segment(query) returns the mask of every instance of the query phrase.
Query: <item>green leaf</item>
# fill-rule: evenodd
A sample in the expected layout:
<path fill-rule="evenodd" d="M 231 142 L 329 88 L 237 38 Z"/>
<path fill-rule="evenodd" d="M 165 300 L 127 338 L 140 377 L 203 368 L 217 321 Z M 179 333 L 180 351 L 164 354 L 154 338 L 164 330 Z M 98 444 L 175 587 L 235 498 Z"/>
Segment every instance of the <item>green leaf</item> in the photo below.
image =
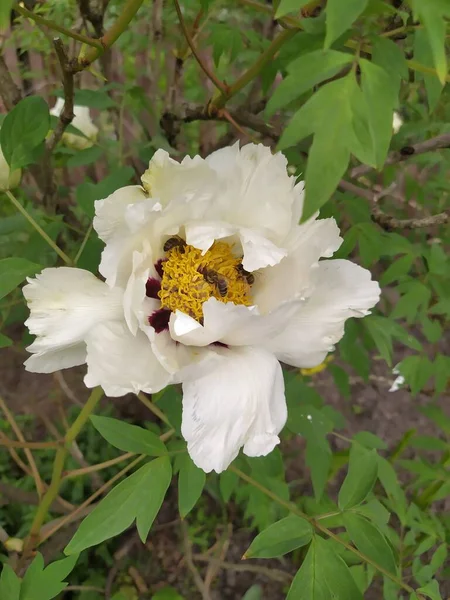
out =
<path fill-rule="evenodd" d="M 10 23 L 10 19 L 11 11 L 15 0 L 2 0 L 0 4 L 0 32 L 8 27 Z"/>
<path fill-rule="evenodd" d="M 428 357 L 424 356 L 415 355 L 413 356 L 408 356 L 397 365 L 399 373 L 404 376 L 406 383 L 410 386 L 412 394 L 415 395 L 419 393 L 426 385 L 433 373 L 433 367 Z"/>
<path fill-rule="evenodd" d="M 0 333 L 0 348 L 8 347 L 12 345 L 13 344 L 13 340 L 10 338 Z"/>
<path fill-rule="evenodd" d="M 431 570 L 433 574 L 440 568 L 443 566 L 447 558 L 448 553 L 447 544 L 443 543 L 437 548 L 432 557 L 430 563 Z"/>
<path fill-rule="evenodd" d="M 0 299 L 16 289 L 19 284 L 23 282 L 26 277 L 36 274 L 38 271 L 42 270 L 42 266 L 39 265 L 22 258 L 6 258 L 0 260 Z"/>
<path fill-rule="evenodd" d="M 93 415 L 90 419 L 93 425 L 102 436 L 106 440 L 115 447 L 123 451 L 141 454 L 146 454 L 150 456 L 161 456 L 167 454 L 167 450 L 164 444 L 157 435 L 140 427 L 113 418 Z"/>
<path fill-rule="evenodd" d="M 437 73 L 441 84 L 445 86 L 447 71 L 447 63 L 445 43 L 446 29 L 446 22 L 444 15 L 450 16 L 450 8 L 447 3 L 446 9 L 442 0 L 428 0 L 424 2 L 421 0 L 413 0 L 413 7 L 416 14 L 423 24 L 429 41 Z"/>
<path fill-rule="evenodd" d="M 328 367 L 328 371 L 330 372 L 339 391 L 344 398 L 349 399 L 351 394 L 350 383 L 350 379 L 348 374 L 345 370 L 338 366 L 331 363 Z"/>
<path fill-rule="evenodd" d="M 301 567 L 294 578 L 286 600 L 362 600 L 362 595 L 355 582 L 347 565 L 341 557 L 335 553 L 332 547 L 320 537 L 315 536 Z"/>
<path fill-rule="evenodd" d="M 232 494 L 235 490 L 238 483 L 239 479 L 238 475 L 232 471 L 225 471 L 220 474 L 219 479 L 219 483 L 220 491 L 222 498 L 225 503 L 229 503 L 228 502 Z"/>
<path fill-rule="evenodd" d="M 10 166 L 12 170 L 25 166 L 35 161 L 36 156 L 35 151 L 44 140 L 49 130 L 50 122 L 49 109 L 47 104 L 43 98 L 39 96 L 29 96 L 20 101 L 6 116 L 3 122 L 0 132 L 0 145 L 6 160 Z"/>
<path fill-rule="evenodd" d="M 417 589 L 417 591 L 425 595 L 432 600 L 442 600 L 442 596 L 441 596 L 439 588 L 439 584 L 436 580 L 432 580 L 426 585 L 422 587 Z"/>
<path fill-rule="evenodd" d="M 20 593 L 20 600 L 50 600 L 56 597 L 68 584 L 63 581 L 70 573 L 73 569 L 78 559 L 78 554 L 69 557 L 53 563 L 44 568 L 44 561 L 42 555 L 38 553 L 24 575 L 22 582 Z"/>
<path fill-rule="evenodd" d="M 369 126 L 374 146 L 376 164 L 379 169 L 384 165 L 387 155 L 392 135 L 392 126 L 393 110 L 397 103 L 397 95 L 398 91 L 395 85 L 395 80 L 381 67 L 365 59 L 361 59 L 360 64 L 362 75 L 362 90 L 368 106 Z"/>
<path fill-rule="evenodd" d="M 304 6 L 310 2 L 310 0 L 281 0 L 276 11 L 275 16 L 276 19 L 279 19 L 290 12 L 298 12 Z"/>
<path fill-rule="evenodd" d="M 310 437 L 307 442 L 306 454 L 305 458 L 306 464 L 310 470 L 313 487 L 316 500 L 319 501 L 323 494 L 330 472 L 333 456 L 327 440 L 322 440 L 318 441 Z"/>
<path fill-rule="evenodd" d="M 75 104 L 78 105 L 86 106 L 100 110 L 105 110 L 112 107 L 117 106 L 117 103 L 108 95 L 106 91 L 100 90 L 77 89 L 75 92 Z"/>
<path fill-rule="evenodd" d="M 391 77 L 394 76 L 408 81 L 409 75 L 407 62 L 402 48 L 390 39 L 384 37 L 378 36 L 373 44 L 372 57 L 373 62 L 381 67 L 389 73 Z"/>
<path fill-rule="evenodd" d="M 423 435 L 419 435 L 412 438 L 410 442 L 411 446 L 415 448 L 432 451 L 447 451 L 449 448 L 449 444 L 443 440 L 439 439 L 438 437 L 432 436 Z"/>
<path fill-rule="evenodd" d="M 95 163 L 102 155 L 103 151 L 101 147 L 93 145 L 95 146 L 78 151 L 66 161 L 69 168 L 87 165 Z"/>
<path fill-rule="evenodd" d="M 287 68 L 288 74 L 284 80 L 276 88 L 269 100 L 266 109 L 266 114 L 268 118 L 277 110 L 299 97 L 305 92 L 321 82 L 333 76 L 337 73 L 346 65 L 352 62 L 352 55 L 332 50 L 326 50 L 320 49 L 315 51 L 301 56 L 289 64 Z"/>
<path fill-rule="evenodd" d="M 168 457 L 161 457 L 150 462 L 148 466 L 148 471 L 139 493 L 140 501 L 137 509 L 136 518 L 136 523 L 139 536 L 142 542 L 145 543 L 152 525 L 161 507 L 172 477 L 172 469 L 170 461 Z"/>
<path fill-rule="evenodd" d="M 384 506 L 381 502 L 373 498 L 368 502 L 361 505 L 352 510 L 365 517 L 376 524 L 381 528 L 385 526 L 388 522 L 390 518 L 390 513 Z"/>
<path fill-rule="evenodd" d="M 255 584 L 250 587 L 242 598 L 242 600 L 263 600 L 263 591 L 261 586 L 257 584 Z"/>
<path fill-rule="evenodd" d="M 387 326 L 388 321 L 389 320 L 383 317 L 371 316 L 364 319 L 363 324 L 368 331 L 372 338 L 381 356 L 387 363 L 390 367 L 392 364 L 392 359 L 393 349 L 391 332 Z"/>
<path fill-rule="evenodd" d="M 406 519 L 407 503 L 405 494 L 398 481 L 397 475 L 393 466 L 384 458 L 378 455 L 378 477 L 386 493 L 392 502 L 392 508 L 398 516 L 402 524 L 404 524 Z"/>
<path fill-rule="evenodd" d="M 12 600 L 20 600 L 20 592 L 21 582 L 13 570 L 8 564 L 4 564 L 3 567 L 0 579 L 0 597 L 5 599 Z"/>
<path fill-rule="evenodd" d="M 181 518 L 185 518 L 195 505 L 200 497 L 202 493 L 206 480 L 206 473 L 195 465 L 189 455 L 186 453 L 180 456 L 178 482 L 178 505 Z"/>
<path fill-rule="evenodd" d="M 81 183 L 77 188 L 76 193 L 76 200 L 77 204 L 85 213 L 91 219 L 95 216 L 94 204 L 95 200 L 106 198 L 120 187 L 127 186 L 134 175 L 134 170 L 130 167 L 117 167 L 112 173 L 97 184 L 86 182 Z"/>
<path fill-rule="evenodd" d="M 446 390 L 448 383 L 450 379 L 450 357 L 442 354 L 438 354 L 435 359 L 433 365 L 434 370 L 435 386 L 435 394 L 437 395 L 441 394 Z"/>
<path fill-rule="evenodd" d="M 151 600 L 184 600 L 182 596 L 171 586 L 166 586 L 151 596 Z"/>
<path fill-rule="evenodd" d="M 411 255 L 404 255 L 392 263 L 390 265 L 383 274 L 380 280 L 380 283 L 383 287 L 403 277 L 408 274 L 411 269 L 413 263 L 415 259 L 415 257 Z"/>
<path fill-rule="evenodd" d="M 329 47 L 339 36 L 352 26 L 353 23 L 365 9 L 369 0 L 328 0 L 326 7 L 326 27 L 325 48 Z"/>
<path fill-rule="evenodd" d="M 378 456 L 375 450 L 368 450 L 356 444 L 351 447 L 349 458 L 349 463 L 348 472 L 339 492 L 338 499 L 338 505 L 341 510 L 345 510 L 362 503 L 366 498 L 372 489 L 377 477 L 378 471 Z"/>
<path fill-rule="evenodd" d="M 354 435 L 353 439 L 364 446 L 368 449 L 387 449 L 387 445 L 382 439 L 368 431 L 361 431 Z"/>
<path fill-rule="evenodd" d="M 294 550 L 307 544 L 311 541 L 313 530 L 309 522 L 301 517 L 295 515 L 291 515 L 273 524 L 256 536 L 252 543 L 244 555 L 244 558 L 272 558 L 282 556 Z"/>
<path fill-rule="evenodd" d="M 433 67 L 433 59 L 432 50 L 426 32 L 422 29 L 417 29 L 414 35 L 414 59 L 427 67 Z M 429 110 L 430 113 L 434 111 L 438 103 L 444 86 L 440 81 L 438 77 L 433 74 L 421 73 L 415 73 L 416 80 L 423 79 L 427 94 Z"/>
<path fill-rule="evenodd" d="M 78 553 L 87 548 L 98 544 L 121 533 L 126 529 L 137 519 L 138 531 L 141 539 L 145 539 L 152 523 L 161 505 L 171 477 L 171 467 L 169 457 L 161 457 L 150 462 L 128 477 L 112 489 L 107 495 L 83 521 L 71 541 L 65 549 L 66 554 Z"/>
<path fill-rule="evenodd" d="M 356 84 L 353 74 L 349 74 L 349 76 L 330 83 L 318 90 L 328 95 L 326 102 L 326 110 L 314 117 L 320 121 L 316 124 L 314 138 L 309 153 L 305 176 L 305 202 L 301 221 L 305 221 L 327 202 L 339 183 L 347 168 L 350 156 L 349 145 L 351 141 L 351 126 L 352 122 L 351 97 L 355 89 Z M 323 118 L 325 114 L 333 115 L 332 119 Z M 327 156 L 327 168 L 324 169 L 324 160 Z"/>
<path fill-rule="evenodd" d="M 362 516 L 358 514 L 350 512 L 343 512 L 343 519 L 344 525 L 352 541 L 358 550 L 391 573 L 396 574 L 397 568 L 392 550 L 384 536 L 375 525 Z"/>

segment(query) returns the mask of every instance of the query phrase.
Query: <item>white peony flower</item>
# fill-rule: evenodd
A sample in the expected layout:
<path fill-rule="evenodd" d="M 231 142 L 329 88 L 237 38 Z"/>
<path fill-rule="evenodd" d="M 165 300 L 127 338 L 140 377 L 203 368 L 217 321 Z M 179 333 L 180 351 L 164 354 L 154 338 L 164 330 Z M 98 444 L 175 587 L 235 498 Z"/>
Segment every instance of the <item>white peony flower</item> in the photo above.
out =
<path fill-rule="evenodd" d="M 101 386 L 109 397 L 142 391 L 153 393 L 172 383 L 183 383 L 182 433 L 193 461 L 205 471 L 224 471 L 242 448 L 248 456 L 266 455 L 276 446 L 287 415 L 281 361 L 302 369 L 319 365 L 343 334 L 345 320 L 351 317 L 364 317 L 379 299 L 380 289 L 366 270 L 347 260 L 318 260 L 331 257 L 342 242 L 334 219 L 312 219 L 298 226 L 302 211 L 303 185 L 287 175 L 285 157 L 261 145 L 248 144 L 239 150 L 238 144 L 215 152 L 205 159 L 186 157 L 180 164 L 159 149 L 142 178 L 143 186 L 123 187 L 104 200 L 96 201 L 94 227 L 105 245 L 99 269 L 106 281 L 102 282 L 89 273 L 75 268 L 49 268 L 23 288 L 32 313 L 26 324 L 37 340 L 27 349 L 34 354 L 25 363 L 28 370 L 45 373 L 87 362 L 86 386 Z"/>
<path fill-rule="evenodd" d="M 74 118 L 71 123 L 74 127 L 84 134 L 85 137 L 71 133 L 64 132 L 63 137 L 63 142 L 69 147 L 79 150 L 86 149 L 92 147 L 96 140 L 99 130 L 93 122 L 90 115 L 89 107 L 76 105 L 74 108 Z M 50 110 L 50 114 L 59 117 L 64 107 L 64 99 L 58 98 L 54 107 Z"/>
<path fill-rule="evenodd" d="M 392 128 L 394 134 L 398 133 L 400 129 L 403 125 L 403 120 L 399 113 L 395 111 L 394 111 L 393 115 L 393 119 Z"/>
<path fill-rule="evenodd" d="M 0 146 L 0 191 L 5 190 L 13 189 L 19 185 L 21 180 L 21 169 L 17 169 L 12 172 L 6 160 Z"/>

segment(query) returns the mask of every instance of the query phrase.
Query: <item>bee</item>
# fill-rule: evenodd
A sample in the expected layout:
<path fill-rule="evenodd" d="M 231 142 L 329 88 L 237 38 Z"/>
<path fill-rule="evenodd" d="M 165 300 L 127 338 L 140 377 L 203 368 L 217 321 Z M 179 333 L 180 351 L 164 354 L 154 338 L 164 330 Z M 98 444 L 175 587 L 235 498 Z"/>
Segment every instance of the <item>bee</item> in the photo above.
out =
<path fill-rule="evenodd" d="M 228 285 L 225 277 L 222 276 L 214 270 L 204 267 L 199 271 L 203 276 L 205 281 L 211 285 L 215 285 L 219 292 L 222 297 L 226 297 L 228 290 Z"/>
<path fill-rule="evenodd" d="M 254 283 L 255 279 L 254 275 L 244 269 L 242 263 L 238 263 L 240 264 L 236 265 L 236 269 L 240 276 L 245 277 L 245 280 L 246 278 L 248 284 L 251 285 Z"/>
<path fill-rule="evenodd" d="M 180 236 L 173 236 L 166 240 L 163 247 L 164 252 L 168 252 L 170 250 L 174 248 L 179 248 L 180 252 L 180 253 L 184 253 L 185 249 L 186 243 Z"/>

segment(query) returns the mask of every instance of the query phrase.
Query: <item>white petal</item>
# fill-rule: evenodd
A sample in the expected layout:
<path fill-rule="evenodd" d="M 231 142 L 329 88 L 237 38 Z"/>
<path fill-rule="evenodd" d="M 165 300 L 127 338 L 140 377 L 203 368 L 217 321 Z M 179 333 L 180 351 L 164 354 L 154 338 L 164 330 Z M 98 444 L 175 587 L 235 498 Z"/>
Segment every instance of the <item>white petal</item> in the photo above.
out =
<path fill-rule="evenodd" d="M 86 361 L 86 344 L 84 342 L 74 345 L 55 349 L 57 350 L 45 350 L 32 355 L 26 360 L 24 364 L 27 371 L 38 373 L 52 373 L 56 371 L 84 364 Z M 33 344 L 28 347 L 28 351 L 32 351 Z"/>
<path fill-rule="evenodd" d="M 255 303 L 261 312 L 265 313 L 273 309 L 282 302 L 296 298 L 306 298 L 311 294 L 314 284 L 318 262 L 321 257 L 330 257 L 340 246 L 342 242 L 335 220 L 331 218 L 318 220 L 312 219 L 301 225 L 295 227 L 286 241 L 288 254 L 279 264 L 267 268 L 260 274 L 256 274 L 252 292 Z"/>
<path fill-rule="evenodd" d="M 180 163 L 170 158 L 167 152 L 163 150 L 158 150 L 151 159 L 149 167 L 141 178 L 144 187 L 150 196 L 159 200 L 164 207 L 174 200 L 182 198 L 188 201 L 203 202 L 208 201 L 213 197 L 217 183 L 217 178 L 214 172 L 208 165 L 206 161 L 199 156 L 192 158 L 188 156 Z"/>
<path fill-rule="evenodd" d="M 150 393 L 154 393 L 162 389 L 170 383 L 171 376 L 161 365 L 153 353 L 150 342 L 143 332 L 139 331 L 133 336 L 124 322 L 111 322 L 101 323 L 94 328 L 86 338 L 88 371 L 84 381 L 87 387 L 101 386 L 107 396 L 117 397 L 129 393 L 136 393 L 143 391 Z"/>
<path fill-rule="evenodd" d="M 217 341 L 230 346 L 242 346 L 260 344 L 264 344 L 282 330 L 289 326 L 290 321 L 297 311 L 300 302 L 296 301 L 282 304 L 275 310 L 265 315 L 260 315 L 256 306 L 237 305 L 231 302 L 223 303 L 215 298 L 210 298 L 203 305 L 203 325 L 184 313 L 177 311 L 171 315 L 169 326 L 172 339 L 189 346 L 205 347 Z"/>
<path fill-rule="evenodd" d="M 240 227 L 256 229 L 262 235 L 268 238 L 279 245 L 292 227 L 294 213 L 297 218 L 298 202 L 301 198 L 301 189 L 294 190 L 294 178 L 288 175 L 286 158 L 280 153 L 272 154 L 270 148 L 261 144 L 248 144 L 239 149 L 238 144 L 219 150 L 207 157 L 206 162 L 216 171 L 221 182 L 221 198 L 219 202 L 224 209 L 221 219 Z"/>
<path fill-rule="evenodd" d="M 118 289 L 110 290 L 106 284 L 99 280 L 90 272 L 74 268 L 61 267 L 45 269 L 33 279 L 28 279 L 28 284 L 22 289 L 30 310 L 30 316 L 26 323 L 31 333 L 37 336 L 32 345 L 28 347 L 29 352 L 39 355 L 40 359 L 29 360 L 27 367 L 30 371 L 33 367 L 49 369 L 53 363 L 58 370 L 58 364 L 64 364 L 64 368 L 81 363 L 84 350 L 84 341 L 87 334 L 94 325 L 104 320 L 122 318 L 123 313 L 122 302 L 122 290 Z M 65 357 L 57 358 L 54 353 L 69 348 Z M 46 352 L 52 353 L 47 362 L 43 359 Z M 69 350 L 81 343 L 81 349 Z"/>
<path fill-rule="evenodd" d="M 277 246 L 258 232 L 251 229 L 240 229 L 240 238 L 244 257 L 242 263 L 244 268 L 250 272 L 269 266 L 273 266 L 279 263 L 287 254 L 287 250 Z"/>
<path fill-rule="evenodd" d="M 284 384 L 280 365 L 273 355 L 265 351 L 250 347 L 235 349 L 218 349 L 216 353 L 217 360 L 205 361 L 208 368 L 204 374 L 195 379 L 189 379 L 183 382 L 183 404 L 182 433 L 188 444 L 188 451 L 195 464 L 207 472 L 214 470 L 219 473 L 226 469 L 238 454 L 240 447 L 244 446 L 244 452 L 251 456 L 267 455 L 279 442 L 278 434 L 286 421 L 287 413 L 284 392 Z"/>
<path fill-rule="evenodd" d="M 236 233 L 236 227 L 220 221 L 214 222 L 194 221 L 190 221 L 185 224 L 186 242 L 191 245 L 205 252 L 213 245 L 214 241 L 230 237 Z"/>
<path fill-rule="evenodd" d="M 279 360 L 297 367 L 310 368 L 320 364 L 328 353 L 344 334 L 344 324 L 347 319 L 353 317 L 359 318 L 368 314 L 370 309 L 378 302 L 380 291 L 378 283 L 371 280 L 370 272 L 347 260 L 329 260 L 320 262 L 318 267 L 316 287 L 310 298 L 301 305 L 289 325 L 269 342 L 265 347 L 274 352 Z"/>
<path fill-rule="evenodd" d="M 93 222 L 94 227 L 99 236 L 104 242 L 108 242 L 113 236 L 127 231 L 125 216 L 128 205 L 144 202 L 147 197 L 142 187 L 134 185 L 132 186 L 126 186 L 117 190 L 105 199 L 95 201 L 95 216 Z"/>
<path fill-rule="evenodd" d="M 126 286 L 123 299 L 124 313 L 125 319 L 132 334 L 135 335 L 140 323 L 147 319 L 154 309 L 159 308 L 159 302 L 154 301 L 149 304 L 155 307 L 150 311 L 146 310 L 149 303 L 146 297 L 146 284 L 151 272 L 153 277 L 155 273 L 151 258 L 148 252 L 140 252 L 134 251 L 132 257 L 132 270 Z"/>
<path fill-rule="evenodd" d="M 236 305 L 233 303 L 223 303 L 215 298 L 211 297 L 203 305 L 204 325 L 184 313 L 177 311 L 171 315 L 169 326 L 171 335 L 173 339 L 186 345 L 197 346 L 206 346 L 214 342 L 223 340 L 229 333 L 240 329 L 252 319 L 252 315 L 255 311 L 254 307 L 247 307 L 243 305 Z M 252 340 L 248 340 L 247 344 L 252 343 Z"/>

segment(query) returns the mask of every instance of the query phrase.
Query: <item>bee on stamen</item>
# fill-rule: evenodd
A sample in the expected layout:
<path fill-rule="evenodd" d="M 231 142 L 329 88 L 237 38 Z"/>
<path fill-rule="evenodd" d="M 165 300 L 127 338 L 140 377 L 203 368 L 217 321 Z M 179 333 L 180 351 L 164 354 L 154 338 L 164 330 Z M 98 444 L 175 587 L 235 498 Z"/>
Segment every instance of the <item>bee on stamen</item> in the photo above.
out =
<path fill-rule="evenodd" d="M 226 297 L 228 290 L 228 285 L 225 277 L 222 276 L 214 270 L 204 267 L 198 270 L 203 276 L 205 281 L 211 285 L 215 285 L 219 292 L 222 297 Z"/>
<path fill-rule="evenodd" d="M 251 273 L 245 270 L 242 264 L 243 263 L 240 263 L 236 265 L 236 269 L 240 276 L 244 277 L 247 281 L 248 284 L 251 285 L 254 283 L 255 279 L 254 275 Z"/>
<path fill-rule="evenodd" d="M 174 248 L 179 248 L 180 252 L 180 253 L 184 253 L 186 244 L 185 240 L 184 240 L 179 236 L 173 236 L 166 240 L 163 247 L 164 252 L 168 252 L 170 250 Z"/>

